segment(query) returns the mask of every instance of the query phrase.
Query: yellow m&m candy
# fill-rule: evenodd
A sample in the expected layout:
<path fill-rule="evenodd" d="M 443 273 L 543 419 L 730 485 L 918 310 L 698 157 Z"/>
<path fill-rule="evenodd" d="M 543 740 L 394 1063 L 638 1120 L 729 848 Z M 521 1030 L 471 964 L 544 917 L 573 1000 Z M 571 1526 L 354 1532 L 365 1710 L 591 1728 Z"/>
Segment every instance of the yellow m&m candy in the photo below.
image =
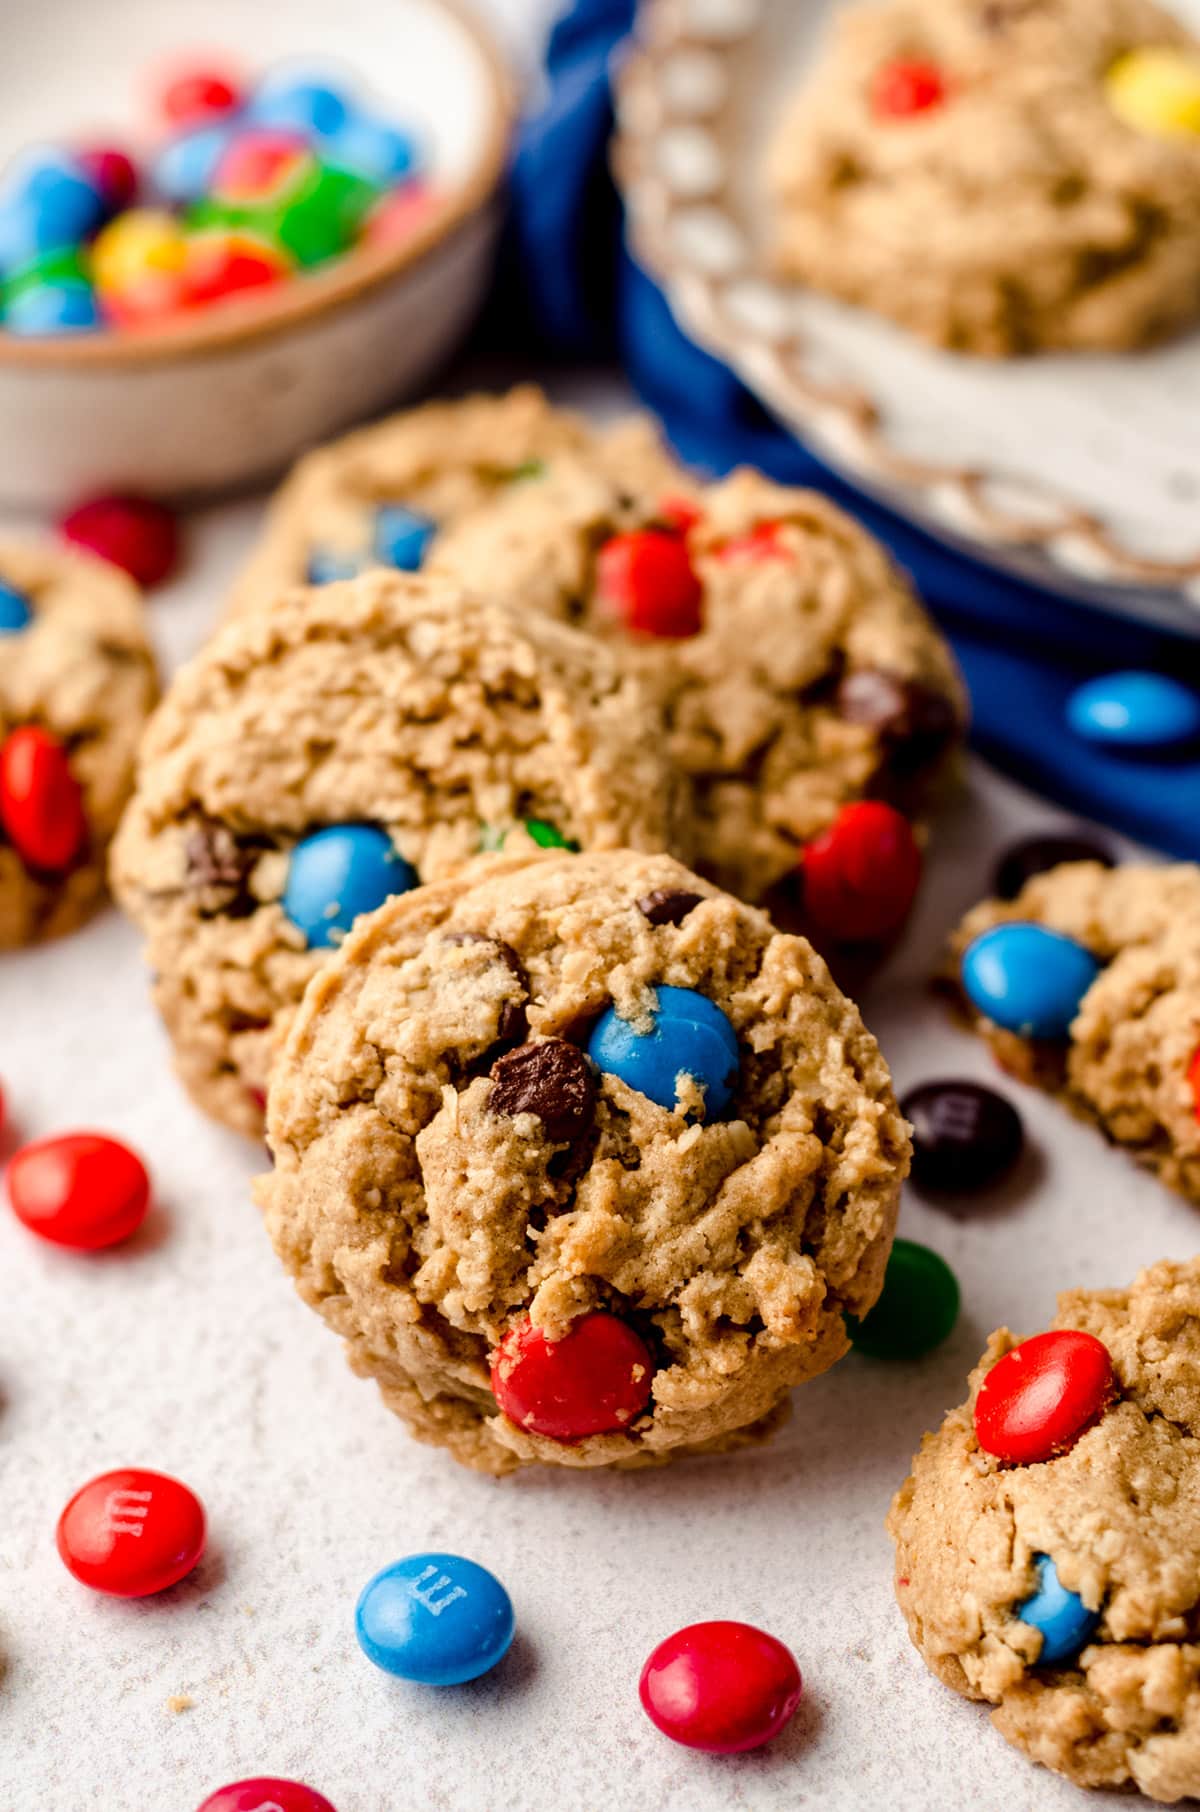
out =
<path fill-rule="evenodd" d="M 92 248 L 93 280 L 106 318 L 117 325 L 129 326 L 150 323 L 171 314 L 185 304 L 187 241 L 178 221 L 164 210 L 132 209 L 119 215 L 100 232 Z"/>
<path fill-rule="evenodd" d="M 133 209 L 120 214 L 99 232 L 92 249 L 93 281 L 102 292 L 119 293 L 155 274 L 170 274 L 181 270 L 186 259 L 186 242 L 178 221 L 166 211 L 153 209 Z"/>
<path fill-rule="evenodd" d="M 1106 79 L 1107 97 L 1116 114 L 1132 128 L 1160 137 L 1200 136 L 1200 55 L 1171 47 L 1146 47 L 1126 53 L 1111 66 Z"/>

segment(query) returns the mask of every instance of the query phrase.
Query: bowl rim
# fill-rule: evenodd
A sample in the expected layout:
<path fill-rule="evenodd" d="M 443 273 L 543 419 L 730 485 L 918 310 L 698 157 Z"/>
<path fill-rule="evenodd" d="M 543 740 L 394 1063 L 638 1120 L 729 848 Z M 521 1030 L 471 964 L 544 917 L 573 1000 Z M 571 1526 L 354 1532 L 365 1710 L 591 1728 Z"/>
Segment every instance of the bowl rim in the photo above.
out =
<path fill-rule="evenodd" d="M 472 170 L 442 198 L 427 220 L 397 246 L 358 247 L 325 270 L 279 287 L 269 301 L 261 297 L 234 298 L 213 308 L 184 313 L 135 332 L 108 330 L 87 334 L 22 338 L 0 329 L 0 370 L 119 371 L 146 364 L 162 364 L 216 355 L 251 341 L 268 339 L 342 309 L 408 271 L 445 242 L 493 197 L 502 180 L 516 108 L 515 81 L 495 39 L 465 0 L 421 0 L 447 15 L 464 35 L 481 64 L 487 88 L 485 138 Z"/>

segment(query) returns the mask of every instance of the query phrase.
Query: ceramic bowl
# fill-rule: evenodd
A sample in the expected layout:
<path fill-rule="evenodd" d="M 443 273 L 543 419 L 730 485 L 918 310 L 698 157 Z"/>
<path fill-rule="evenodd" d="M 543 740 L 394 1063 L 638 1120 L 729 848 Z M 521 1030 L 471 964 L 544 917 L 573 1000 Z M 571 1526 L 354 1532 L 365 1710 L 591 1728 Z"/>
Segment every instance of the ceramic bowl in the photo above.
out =
<path fill-rule="evenodd" d="M 147 87 L 153 71 L 193 53 L 254 71 L 284 62 L 344 70 L 346 82 L 420 137 L 436 203 L 405 244 L 358 249 L 328 268 L 288 283 L 269 296 L 238 297 L 142 331 L 37 339 L 0 334 L 0 497 L 17 504 L 58 508 L 91 491 L 126 489 L 178 497 L 228 490 L 275 474 L 302 449 L 416 389 L 449 353 L 478 308 L 490 273 L 512 105 L 508 78 L 497 52 L 478 25 L 451 0 L 149 0 L 99 7 L 87 0 L 40 0 L 7 15 L 0 71 L 0 161 L 30 142 L 88 137 L 138 146 L 129 126 L 150 116 Z"/>

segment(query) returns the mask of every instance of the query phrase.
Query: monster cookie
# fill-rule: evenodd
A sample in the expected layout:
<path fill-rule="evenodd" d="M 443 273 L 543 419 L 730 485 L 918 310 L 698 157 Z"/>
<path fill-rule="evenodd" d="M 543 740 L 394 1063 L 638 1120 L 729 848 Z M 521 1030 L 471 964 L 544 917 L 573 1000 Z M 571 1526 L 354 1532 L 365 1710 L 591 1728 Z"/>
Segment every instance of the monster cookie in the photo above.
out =
<path fill-rule="evenodd" d="M 949 650 L 882 548 L 850 519 L 814 493 L 784 489 L 747 470 L 684 499 L 609 472 L 587 455 L 558 458 L 543 478 L 461 518 L 441 539 L 438 564 L 473 585 L 488 583 L 519 604 L 584 626 L 608 643 L 659 702 L 670 724 L 672 755 L 695 783 L 698 853 L 702 870 L 746 899 L 786 905 L 773 891 L 793 885 L 803 846 L 812 844 L 807 929 L 820 938 L 886 936 L 904 918 L 920 862 L 905 825 L 877 805 L 842 828 L 838 816 L 865 795 L 920 813 L 954 753 L 965 713 L 964 694 Z"/>
<path fill-rule="evenodd" d="M 1054 1092 L 1174 1188 L 1200 1204 L 1200 869 L 1196 865 L 1107 867 L 1097 862 L 1072 862 L 1032 877 L 1011 900 L 987 900 L 969 913 L 952 939 L 948 981 L 1005 1068 Z"/>
<path fill-rule="evenodd" d="M 258 1185 L 272 1241 L 303 1295 L 345 1340 L 349 1357 L 418 1438 L 448 1447 L 461 1462 L 496 1474 L 533 1461 L 580 1467 L 649 1463 L 686 1450 L 722 1447 L 774 1423 L 792 1386 L 826 1369 L 847 1350 L 846 1315 L 862 1316 L 880 1292 L 909 1146 L 882 1055 L 812 947 L 663 856 L 614 853 L 482 859 L 457 875 L 391 902 L 358 926 L 307 993 L 273 1075 L 268 1122 L 276 1169 Z"/>
<path fill-rule="evenodd" d="M 359 430 L 304 457 L 276 495 L 263 538 L 236 586 L 230 608 L 235 614 L 295 583 L 327 583 L 377 564 L 412 571 L 424 566 L 435 550 L 438 529 L 470 507 L 536 478 L 555 455 L 588 447 L 612 472 L 624 471 L 646 483 L 667 486 L 676 470 L 646 422 L 638 419 L 597 435 L 579 416 L 552 407 L 535 387 L 525 385 L 501 396 L 478 395 L 459 401 L 432 403 Z"/>
<path fill-rule="evenodd" d="M 199 1104 L 235 1128 L 258 1131 L 272 1046 L 312 974 L 359 913 L 453 867 L 478 848 L 670 847 L 678 840 L 679 783 L 663 762 L 661 721 L 601 648 L 558 625 L 516 619 L 442 581 L 381 571 L 315 591 L 296 589 L 227 628 L 175 680 L 145 739 L 136 790 L 114 851 L 114 880 L 121 902 L 146 932 L 157 1001 L 173 1038 L 179 1072 Z"/>
<path fill-rule="evenodd" d="M 83 922 L 103 895 L 107 846 L 132 785 L 136 745 L 157 693 L 157 680 L 138 591 L 125 576 L 101 561 L 48 546 L 4 541 L 0 546 L 0 948 L 12 947 L 67 932 Z"/>
<path fill-rule="evenodd" d="M 775 207 L 773 255 L 779 273 L 891 317 L 928 341 L 967 353 L 1004 357 L 1056 348 L 1121 349 L 1151 341 L 1200 318 L 1200 44 L 1154 0 L 885 0 L 839 11 L 831 38 L 769 148 L 766 176 Z"/>
<path fill-rule="evenodd" d="M 994 1334 L 970 1381 L 969 1399 L 927 1436 L 891 1508 L 887 1526 L 896 1543 L 896 1592 L 914 1643 L 931 1670 L 954 1691 L 995 1704 L 993 1719 L 1004 1736 L 1033 1759 L 1087 1787 L 1133 1785 L 1164 1803 L 1200 1795 L 1200 1379 L 1200 1260 L 1155 1265 L 1139 1275 L 1129 1290 L 1064 1291 L 1052 1329 L 1018 1344 L 1005 1328 Z"/>

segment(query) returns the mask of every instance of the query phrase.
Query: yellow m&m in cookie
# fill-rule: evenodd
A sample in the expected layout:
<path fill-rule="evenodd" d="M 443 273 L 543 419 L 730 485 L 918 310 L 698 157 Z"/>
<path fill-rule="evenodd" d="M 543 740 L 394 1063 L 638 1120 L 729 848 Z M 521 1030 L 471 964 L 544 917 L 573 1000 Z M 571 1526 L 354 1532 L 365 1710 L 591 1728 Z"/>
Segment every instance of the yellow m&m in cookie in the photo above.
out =
<path fill-rule="evenodd" d="M 1126 53 L 1113 64 L 1106 78 L 1107 95 L 1116 114 L 1132 128 L 1161 137 L 1200 136 L 1200 55 L 1169 47 L 1146 47 Z"/>

